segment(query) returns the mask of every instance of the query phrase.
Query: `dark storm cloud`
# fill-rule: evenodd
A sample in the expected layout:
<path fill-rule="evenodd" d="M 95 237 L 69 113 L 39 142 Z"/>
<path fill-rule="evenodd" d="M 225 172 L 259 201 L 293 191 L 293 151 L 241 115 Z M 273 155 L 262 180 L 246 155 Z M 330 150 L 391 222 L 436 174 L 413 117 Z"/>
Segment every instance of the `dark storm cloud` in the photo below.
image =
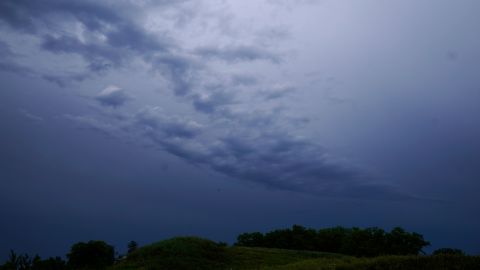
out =
<path fill-rule="evenodd" d="M 1 16 L 0 18 L 12 28 L 24 31 L 30 33 L 35 33 L 39 31 L 39 28 L 45 27 L 45 23 L 49 20 L 51 15 L 69 15 L 73 16 L 91 30 L 97 30 L 102 28 L 102 21 L 116 22 L 121 19 L 110 9 L 105 6 L 89 1 L 78 2 L 74 1 L 48 0 L 44 1 L 24 0 L 5 0 L 0 3 Z"/>
<path fill-rule="evenodd" d="M 0 71 L 2 71 L 20 74 L 27 75 L 32 74 L 32 71 L 28 68 L 18 64 L 17 63 L 8 61 L 0 60 Z"/>
<path fill-rule="evenodd" d="M 159 108 L 155 108 L 146 107 L 134 116 L 134 125 L 140 126 L 140 130 L 147 131 L 152 134 L 155 134 L 156 139 L 160 134 L 163 139 L 180 138 L 187 138 L 192 139 L 199 135 L 202 131 L 202 126 L 193 120 L 189 120 L 184 118 L 168 116 Z"/>
<path fill-rule="evenodd" d="M 115 137 L 115 134 L 119 132 L 118 127 L 112 123 L 108 123 L 105 121 L 100 120 L 95 117 L 91 116 L 78 116 L 66 114 L 61 117 L 73 123 L 74 123 L 77 128 L 82 129 L 88 129 L 93 130 L 102 134 Z"/>
<path fill-rule="evenodd" d="M 190 93 L 194 84 L 198 79 L 198 69 L 201 69 L 201 65 L 194 59 L 186 55 L 172 54 L 165 54 L 154 57 L 146 57 L 146 60 L 152 65 L 152 69 L 160 73 L 170 81 L 173 91 L 178 96 L 184 96 Z"/>
<path fill-rule="evenodd" d="M 264 60 L 269 61 L 275 63 L 279 63 L 281 59 L 279 55 L 275 54 L 268 50 L 254 46 L 229 46 L 220 48 L 218 47 L 208 46 L 210 47 L 202 47 L 195 50 L 195 53 L 203 57 L 208 58 L 222 60 L 228 62 L 252 61 L 259 60 Z"/>
<path fill-rule="evenodd" d="M 236 74 L 231 77 L 231 81 L 232 85 L 237 86 L 249 86 L 257 84 L 259 80 L 258 79 L 258 78 L 252 75 L 238 74 Z"/>
<path fill-rule="evenodd" d="M 28 68 L 17 64 L 13 62 L 5 61 L 0 60 L 0 71 L 4 71 L 13 73 L 17 73 L 27 75 L 33 72 Z"/>
<path fill-rule="evenodd" d="M 281 98 L 294 91 L 295 91 L 295 87 L 286 85 L 285 86 L 279 85 L 281 86 L 275 86 L 267 90 L 264 90 L 259 92 L 259 96 L 262 97 L 266 100 L 272 100 Z"/>
<path fill-rule="evenodd" d="M 88 73 L 83 72 L 77 74 L 59 75 L 50 74 L 46 75 L 42 75 L 42 78 L 49 82 L 54 83 L 61 87 L 65 87 L 72 82 L 81 82 L 91 77 Z"/>
<path fill-rule="evenodd" d="M 131 99 L 131 98 L 126 92 L 126 91 L 118 87 L 114 86 L 109 86 L 96 95 L 95 98 L 101 104 L 105 106 L 117 107 L 122 105 L 126 103 L 127 101 Z"/>
<path fill-rule="evenodd" d="M 13 29 L 36 35 L 41 41 L 41 47 L 45 50 L 55 53 L 74 54 L 82 56 L 87 63 L 88 69 L 93 72 L 97 72 L 121 66 L 134 55 L 144 56 L 168 50 L 171 45 L 169 40 L 165 37 L 159 38 L 148 33 L 125 14 L 121 14 L 115 7 L 101 2 L 83 1 L 58 1 L 54 0 L 42 1 L 29 1 L 25 0 L 15 1 L 6 0 L 0 3 L 0 20 L 7 24 Z M 82 40 L 75 33 L 71 33 L 71 29 L 61 29 L 72 22 L 79 22 L 90 33 L 101 35 L 103 39 L 92 39 Z M 45 79 L 53 81 L 61 86 L 69 77 L 58 78 L 57 75 L 46 75 Z M 175 3 L 170 1 L 163 1 L 157 4 L 170 5 Z M 135 6 L 129 6 L 129 11 L 135 14 Z M 73 76 L 71 80 L 77 80 Z"/>
<path fill-rule="evenodd" d="M 294 191 L 312 194 L 318 196 L 331 196 L 350 197 L 368 199 L 406 199 L 410 197 L 390 186 L 365 183 L 364 181 L 367 176 L 362 174 L 361 171 L 348 165 L 333 161 L 324 149 L 306 140 L 296 138 L 283 132 L 260 132 L 260 134 L 251 134 L 239 131 L 220 138 L 214 143 L 201 144 L 197 141 L 161 139 L 157 136 L 153 137 L 155 142 L 159 144 L 169 153 L 182 158 L 192 163 L 206 166 L 222 174 L 238 179 L 260 184 L 273 189 Z"/>
<path fill-rule="evenodd" d="M 125 66 L 134 58 L 141 59 L 167 80 L 176 96 L 183 97 L 190 102 L 195 110 L 206 114 L 226 125 L 222 136 L 213 132 L 206 138 L 198 138 L 204 130 L 201 125 L 192 120 L 168 115 L 156 109 L 146 109 L 124 119 L 108 120 L 85 116 L 66 116 L 65 118 L 103 132 L 121 134 L 126 126 L 156 143 L 162 149 L 191 163 L 199 164 L 221 173 L 235 178 L 263 184 L 272 188 L 305 192 L 323 195 L 347 194 L 364 182 L 359 170 L 332 160 L 323 149 L 310 141 L 291 136 L 287 129 L 276 125 L 280 117 L 277 111 L 269 113 L 233 113 L 229 106 L 236 104 L 235 87 L 251 86 L 258 83 L 258 79 L 250 76 L 239 76 L 230 78 L 227 83 L 210 78 L 208 64 L 207 59 L 224 61 L 230 64 L 254 61 L 266 61 L 277 64 L 281 62 L 281 57 L 267 48 L 243 45 L 218 47 L 208 46 L 198 48 L 191 54 L 165 36 L 154 36 L 138 25 L 136 21 L 122 13 L 118 9 L 99 2 L 71 2 L 50 0 L 42 1 L 2 1 L 3 12 L 10 12 L 0 19 L 14 29 L 35 35 L 41 40 L 41 49 L 58 54 L 73 54 L 82 56 L 91 74 Z M 121 88 L 107 88 L 94 98 L 104 106 L 119 107 L 131 99 Z M 66 85 L 69 81 L 80 81 L 89 77 L 88 72 L 77 75 L 44 75 L 43 78 L 59 85 Z M 293 86 L 275 86 L 260 93 L 264 100 L 278 99 L 293 91 Z M 82 37 L 68 29 L 69 23 L 80 23 L 89 35 Z M 169 5 L 174 3 L 166 1 L 159 4 Z M 131 5 L 132 12 L 135 13 L 135 7 Z"/>
<path fill-rule="evenodd" d="M 89 31 L 103 31 L 107 28 L 108 24 L 114 24 L 119 27 L 117 31 L 113 31 L 110 39 L 110 43 L 124 46 L 127 44 L 137 49 L 158 46 L 155 41 L 151 40 L 148 36 L 144 35 L 142 30 L 135 27 L 131 22 L 126 15 L 119 12 L 122 8 L 128 8 L 128 13 L 136 13 L 136 6 L 123 1 L 115 1 L 116 5 L 112 5 L 105 1 L 90 1 L 92 0 L 78 1 L 48 0 L 39 1 L 31 0 L 4 0 L 0 2 L 0 19 L 12 28 L 24 31 L 28 33 L 35 33 L 40 32 L 46 27 L 54 27 L 57 22 L 58 17 L 50 18 L 55 15 L 60 15 L 66 20 L 71 19 L 69 16 L 82 23 Z M 169 1 L 156 1 L 151 5 L 168 7 L 177 5 L 188 1 Z M 126 36 L 135 37 L 138 43 L 124 39 Z"/>
<path fill-rule="evenodd" d="M 234 103 L 234 97 L 233 93 L 222 90 L 210 90 L 208 95 L 193 95 L 193 106 L 197 111 L 209 114 L 213 113 L 219 109 L 227 105 Z"/>
<path fill-rule="evenodd" d="M 57 54 L 69 54 L 81 56 L 86 64 L 87 71 L 80 71 L 76 74 L 39 74 L 42 78 L 63 87 L 72 82 L 80 82 L 96 74 L 103 74 L 109 70 L 126 66 L 134 59 L 141 59 L 166 79 L 176 96 L 188 96 L 196 110 L 210 113 L 223 104 L 230 103 L 231 96 L 215 91 L 211 93 L 207 90 L 207 95 L 192 94 L 194 86 L 198 88 L 202 83 L 202 76 L 207 64 L 200 58 L 216 59 L 233 63 L 244 61 L 266 60 L 275 63 L 280 63 L 280 56 L 263 48 L 251 46 L 202 47 L 194 51 L 194 54 L 188 53 L 178 44 L 165 35 L 159 36 L 148 32 L 133 19 L 131 15 L 123 13 L 120 7 L 126 7 L 134 14 L 141 13 L 135 5 L 127 5 L 124 1 L 114 6 L 108 5 L 104 2 L 85 1 L 81 2 L 71 2 L 51 0 L 41 2 L 24 0 L 16 1 L 7 0 L 1 4 L 10 15 L 1 17 L 0 20 L 8 25 L 13 29 L 34 35 L 40 39 L 41 48 L 46 51 Z M 251 85 L 256 83 L 256 79 L 244 77 L 237 77 L 232 79 L 232 85 Z M 22 72 L 21 68 L 9 62 L 0 65 L 1 69 L 9 69 L 15 72 Z M 186 1 L 163 1 L 154 3 L 165 7 L 174 6 Z M 73 31 L 73 24 L 80 24 L 86 32 L 84 37 Z"/>
<path fill-rule="evenodd" d="M 13 56 L 14 54 L 11 50 L 9 46 L 4 42 L 0 40 L 0 55 L 1 59 L 9 58 Z"/>
<path fill-rule="evenodd" d="M 125 56 L 121 51 L 113 50 L 109 47 L 102 44 L 86 44 L 82 42 L 77 38 L 69 36 L 54 37 L 50 35 L 45 36 L 42 44 L 42 48 L 48 51 L 56 53 L 73 53 L 81 55 L 87 62 L 90 70 L 95 71 L 99 71 L 108 69 L 111 67 L 116 67 L 120 66 Z"/>
<path fill-rule="evenodd" d="M 118 23 L 106 21 L 106 23 L 115 23 L 113 26 L 116 30 L 104 30 L 100 32 L 105 36 L 106 40 L 104 41 L 87 42 L 81 41 L 78 37 L 62 35 L 57 37 L 50 35 L 45 35 L 43 38 L 42 48 L 51 52 L 58 53 L 72 53 L 80 55 L 89 63 L 89 69 L 93 71 L 99 71 L 108 69 L 112 67 L 119 67 L 128 59 L 134 55 L 143 55 L 143 56 L 166 51 L 170 45 L 168 41 L 155 38 L 151 35 L 149 35 L 142 29 L 136 26 L 131 22 L 125 20 Z"/>
<path fill-rule="evenodd" d="M 16 55 L 12 52 L 9 46 L 4 42 L 0 40 L 0 71 L 2 71 L 21 74 L 25 75 L 29 75 L 33 74 L 32 70 L 29 68 L 22 65 L 16 63 L 15 60 Z"/>
<path fill-rule="evenodd" d="M 258 112 L 250 114 L 229 113 L 230 125 L 224 123 L 222 127 L 228 133 L 220 135 L 205 129 L 201 124 L 187 118 L 169 115 L 157 107 L 146 107 L 137 113 L 116 122 L 106 123 L 87 117 L 69 117 L 73 120 L 108 134 L 117 135 L 121 129 L 135 132 L 154 143 L 165 152 L 178 157 L 189 163 L 206 167 L 224 175 L 240 180 L 256 183 L 272 189 L 306 193 L 323 197 L 346 197 L 366 199 L 386 200 L 390 199 L 397 200 L 414 198 L 394 187 L 371 182 L 371 177 L 358 168 L 351 165 L 346 162 L 333 159 L 324 148 L 304 138 L 297 137 L 276 124 L 277 113 L 263 114 Z M 221 113 L 229 111 L 224 109 Z"/>
<path fill-rule="evenodd" d="M 322 0 L 268 0 L 267 2 L 272 5 L 284 6 L 285 7 L 290 9 L 297 6 L 309 5 L 316 4 L 320 3 Z"/>

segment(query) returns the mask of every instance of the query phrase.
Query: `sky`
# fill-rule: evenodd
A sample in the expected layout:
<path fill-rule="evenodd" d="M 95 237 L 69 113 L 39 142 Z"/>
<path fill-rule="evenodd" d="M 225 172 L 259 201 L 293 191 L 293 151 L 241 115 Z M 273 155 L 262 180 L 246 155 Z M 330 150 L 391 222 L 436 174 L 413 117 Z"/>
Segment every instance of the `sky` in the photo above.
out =
<path fill-rule="evenodd" d="M 471 254 L 480 254 L 480 57 L 480 1 L 472 0 L 335 1 L 331 0 L 106 0 L 102 1 L 22 0 L 1 0 L 0 9 L 0 258 L 6 258 L 10 249 L 44 256 L 65 255 L 73 243 L 97 239 L 113 244 L 122 253 L 131 239 L 142 245 L 175 236 L 191 234 L 233 244 L 238 233 L 286 228 L 294 224 L 315 228 L 336 226 L 379 227 L 389 230 L 396 226 L 422 234 L 432 244 L 427 251 L 443 247 L 459 248 Z"/>

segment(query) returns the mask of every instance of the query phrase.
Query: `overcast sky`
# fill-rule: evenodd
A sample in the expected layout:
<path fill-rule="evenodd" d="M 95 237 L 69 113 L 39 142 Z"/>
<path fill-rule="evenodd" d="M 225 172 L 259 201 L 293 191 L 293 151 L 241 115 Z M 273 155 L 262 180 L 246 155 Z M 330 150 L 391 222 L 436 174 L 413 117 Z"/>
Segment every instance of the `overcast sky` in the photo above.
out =
<path fill-rule="evenodd" d="M 1 0 L 0 11 L 0 258 L 6 258 L 9 249 L 48 256 L 65 254 L 74 242 L 96 239 L 106 240 L 122 251 L 131 239 L 143 244 L 178 235 L 195 235 L 232 243 L 239 232 L 264 231 L 299 224 L 316 228 L 332 226 L 376 226 L 388 229 L 397 226 L 420 233 L 433 244 L 429 249 L 452 246 L 476 254 L 480 253 L 480 51 L 480 1 L 472 0 L 335 1 L 331 0 L 202 0 L 116 1 Z"/>

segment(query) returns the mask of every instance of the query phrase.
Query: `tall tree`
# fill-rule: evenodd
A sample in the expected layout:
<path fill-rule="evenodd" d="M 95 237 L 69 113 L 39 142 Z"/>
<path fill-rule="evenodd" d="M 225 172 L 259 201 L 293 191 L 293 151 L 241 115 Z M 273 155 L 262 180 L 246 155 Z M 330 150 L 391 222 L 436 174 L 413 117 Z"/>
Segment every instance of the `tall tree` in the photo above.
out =
<path fill-rule="evenodd" d="M 128 249 L 127 253 L 130 254 L 138 249 L 138 244 L 137 242 L 132 240 L 132 241 L 129 242 L 127 246 L 128 248 Z"/>
<path fill-rule="evenodd" d="M 76 269 L 103 269 L 113 264 L 114 262 L 114 247 L 110 245 L 103 241 L 90 241 L 86 243 L 82 242 L 77 243 L 72 246 L 69 254 L 67 254 L 68 260 L 68 264 L 71 268 Z"/>

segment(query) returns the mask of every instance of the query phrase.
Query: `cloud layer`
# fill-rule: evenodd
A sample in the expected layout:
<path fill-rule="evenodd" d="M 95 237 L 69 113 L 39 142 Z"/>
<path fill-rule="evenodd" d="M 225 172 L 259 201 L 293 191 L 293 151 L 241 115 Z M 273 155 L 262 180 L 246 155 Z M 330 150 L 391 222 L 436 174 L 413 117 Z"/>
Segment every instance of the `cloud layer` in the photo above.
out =
<path fill-rule="evenodd" d="M 282 100 L 297 91 L 298 87 L 286 81 L 270 81 L 266 78 L 248 74 L 250 67 L 258 65 L 274 70 L 283 64 L 283 56 L 275 47 L 261 46 L 254 40 L 246 39 L 240 43 L 236 37 L 218 44 L 205 43 L 191 46 L 186 40 L 175 39 L 175 33 L 183 25 L 153 30 L 143 18 L 149 16 L 144 10 L 160 8 L 165 16 L 177 10 L 196 12 L 191 1 L 175 1 L 145 2 L 134 4 L 127 1 L 111 2 L 86 1 L 72 2 L 50 0 L 46 1 L 9 0 L 0 2 L 2 26 L 17 34 L 31 36 L 38 40 L 38 50 L 63 57 L 81 59 L 84 65 L 73 74 L 50 73 L 46 75 L 43 70 L 36 71 L 43 78 L 64 87 L 73 82 L 80 82 L 120 70 L 128 69 L 134 63 L 140 63 L 145 72 L 152 74 L 152 80 L 161 80 L 177 99 L 171 101 L 190 104 L 190 109 L 183 112 L 170 112 L 159 107 L 135 103 L 136 112 L 122 107 L 133 98 L 122 88 L 111 84 L 93 97 L 103 107 L 112 107 L 119 110 L 111 114 L 65 116 L 70 120 L 121 138 L 123 134 L 134 134 L 144 140 L 149 140 L 161 149 L 190 163 L 205 167 L 233 178 L 261 184 L 276 189 L 303 192 L 324 196 L 345 196 L 374 197 L 379 193 L 392 195 L 399 198 L 408 197 L 386 185 L 374 184 L 374 179 L 358 167 L 343 160 L 331 156 L 322 146 L 308 138 L 297 134 L 297 128 L 303 124 L 308 123 L 308 119 L 290 116 L 287 110 L 282 110 Z M 0 68 L 14 72 L 26 72 L 16 64 L 7 44 L 0 43 L 0 54 L 5 61 L 0 63 Z M 278 43 L 278 37 L 271 38 Z"/>
<path fill-rule="evenodd" d="M 127 101 L 131 99 L 131 98 L 126 92 L 126 91 L 116 86 L 112 85 L 107 87 L 100 92 L 95 96 L 95 99 L 105 106 L 117 107 L 122 105 L 126 103 Z"/>

